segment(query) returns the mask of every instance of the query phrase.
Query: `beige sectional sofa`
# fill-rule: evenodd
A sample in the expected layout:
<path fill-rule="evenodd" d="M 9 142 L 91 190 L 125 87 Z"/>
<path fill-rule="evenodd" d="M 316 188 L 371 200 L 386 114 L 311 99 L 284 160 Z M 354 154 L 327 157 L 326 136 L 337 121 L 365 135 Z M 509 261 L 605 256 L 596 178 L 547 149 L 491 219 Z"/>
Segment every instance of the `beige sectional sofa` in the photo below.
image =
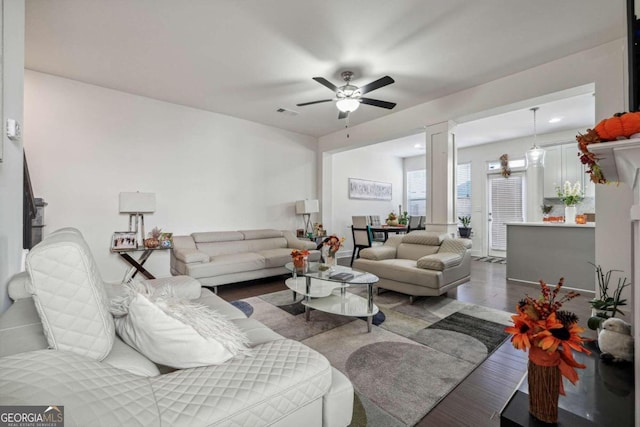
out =
<path fill-rule="evenodd" d="M 310 251 L 309 261 L 318 261 L 321 253 L 316 250 L 316 243 L 298 239 L 292 232 L 272 229 L 256 230 L 205 232 L 195 232 L 188 236 L 174 236 L 170 259 L 171 273 L 175 275 L 188 275 L 198 280 L 202 285 L 216 288 L 220 285 L 279 275 L 287 273 L 284 265 L 291 261 L 291 249 L 306 249 Z"/>
<path fill-rule="evenodd" d="M 354 261 L 353 268 L 377 275 L 380 279 L 377 284 L 378 288 L 393 290 L 409 295 L 412 302 L 414 296 L 435 296 L 440 295 L 457 286 L 468 281 L 470 277 L 470 267 L 471 257 L 470 253 L 471 243 L 470 239 L 450 239 L 448 235 L 435 232 L 419 231 L 414 231 L 402 236 L 392 236 L 381 246 L 364 249 L 360 252 L 360 258 Z"/>
<path fill-rule="evenodd" d="M 27 258 L 27 274 L 19 274 L 9 284 L 8 291 L 13 303 L 0 317 L 0 405 L 64 405 L 64 424 L 68 426 L 179 426 L 191 427 L 232 426 L 275 426 L 342 427 L 350 424 L 353 408 L 353 386 L 344 375 L 332 367 L 324 356 L 299 342 L 284 338 L 255 319 L 247 318 L 242 312 L 190 278 L 168 278 L 164 285 L 176 285 L 175 292 L 196 297 L 194 301 L 222 314 L 246 335 L 252 355 L 232 358 L 222 363 L 164 373 L 164 369 L 124 342 L 115 332 L 114 319 L 109 309 L 109 293 L 117 292 L 116 287 L 107 285 L 102 280 L 86 243 L 77 230 L 66 229 L 52 234 L 31 250 Z"/>

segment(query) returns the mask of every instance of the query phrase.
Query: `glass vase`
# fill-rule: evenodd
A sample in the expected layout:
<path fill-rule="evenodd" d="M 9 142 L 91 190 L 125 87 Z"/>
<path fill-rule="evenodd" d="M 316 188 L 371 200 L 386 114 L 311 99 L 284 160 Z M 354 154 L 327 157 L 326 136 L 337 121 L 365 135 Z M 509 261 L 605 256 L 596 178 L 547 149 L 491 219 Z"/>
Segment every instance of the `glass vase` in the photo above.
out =
<path fill-rule="evenodd" d="M 323 246 L 321 250 L 322 260 L 323 266 L 326 267 L 325 270 L 333 270 L 333 266 L 336 264 L 335 253 L 332 253 L 329 246 L 325 245 L 326 246 Z"/>
<path fill-rule="evenodd" d="M 308 257 L 304 256 L 305 257 L 294 258 L 293 263 L 296 273 L 300 274 L 304 274 L 308 272 Z"/>

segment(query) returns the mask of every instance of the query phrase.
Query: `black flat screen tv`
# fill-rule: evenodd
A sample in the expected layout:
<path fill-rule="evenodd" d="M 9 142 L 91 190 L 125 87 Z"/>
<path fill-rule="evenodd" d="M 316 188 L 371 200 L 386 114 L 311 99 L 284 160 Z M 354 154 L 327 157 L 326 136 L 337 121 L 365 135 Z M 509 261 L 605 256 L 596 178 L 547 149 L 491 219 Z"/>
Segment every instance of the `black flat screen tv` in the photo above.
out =
<path fill-rule="evenodd" d="M 640 48 L 639 44 L 640 40 L 640 21 L 636 18 L 635 5 L 635 0 L 627 0 L 627 30 L 628 52 L 628 70 L 629 92 L 629 111 L 634 112 L 640 111 Z"/>

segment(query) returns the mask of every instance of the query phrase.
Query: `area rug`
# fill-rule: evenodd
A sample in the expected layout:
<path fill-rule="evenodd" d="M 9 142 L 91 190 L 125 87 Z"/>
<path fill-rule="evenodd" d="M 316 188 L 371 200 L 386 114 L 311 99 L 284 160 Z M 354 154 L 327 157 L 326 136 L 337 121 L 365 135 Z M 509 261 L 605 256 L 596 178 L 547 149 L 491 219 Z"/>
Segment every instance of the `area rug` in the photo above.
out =
<path fill-rule="evenodd" d="M 375 302 L 384 315 L 377 318 L 371 333 L 367 333 L 366 320 L 313 311 L 309 322 L 305 321 L 300 297 L 287 290 L 240 300 L 253 308 L 252 316 L 285 337 L 300 341 L 325 355 L 334 367 L 343 372 L 353 383 L 355 391 L 354 416 L 351 425 L 355 427 L 412 426 L 418 422 L 497 347 L 508 337 L 503 328 L 510 323 L 510 313 L 466 303 L 445 297 L 424 297 L 409 305 L 408 297 L 394 292 L 385 292 L 375 297 Z M 355 294 L 364 290 L 354 289 Z"/>
<path fill-rule="evenodd" d="M 500 257 L 472 257 L 473 261 L 487 262 L 501 264 L 506 264 L 506 258 Z"/>

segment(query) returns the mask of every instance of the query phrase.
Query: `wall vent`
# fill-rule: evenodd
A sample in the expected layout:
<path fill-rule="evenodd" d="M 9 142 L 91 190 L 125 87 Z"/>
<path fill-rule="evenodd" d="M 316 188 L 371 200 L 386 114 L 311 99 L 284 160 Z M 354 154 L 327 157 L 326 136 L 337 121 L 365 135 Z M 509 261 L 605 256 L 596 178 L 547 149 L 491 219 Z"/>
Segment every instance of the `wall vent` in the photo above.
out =
<path fill-rule="evenodd" d="M 292 116 L 296 116 L 300 113 L 299 112 L 283 108 L 278 108 L 276 111 L 285 115 Z"/>

